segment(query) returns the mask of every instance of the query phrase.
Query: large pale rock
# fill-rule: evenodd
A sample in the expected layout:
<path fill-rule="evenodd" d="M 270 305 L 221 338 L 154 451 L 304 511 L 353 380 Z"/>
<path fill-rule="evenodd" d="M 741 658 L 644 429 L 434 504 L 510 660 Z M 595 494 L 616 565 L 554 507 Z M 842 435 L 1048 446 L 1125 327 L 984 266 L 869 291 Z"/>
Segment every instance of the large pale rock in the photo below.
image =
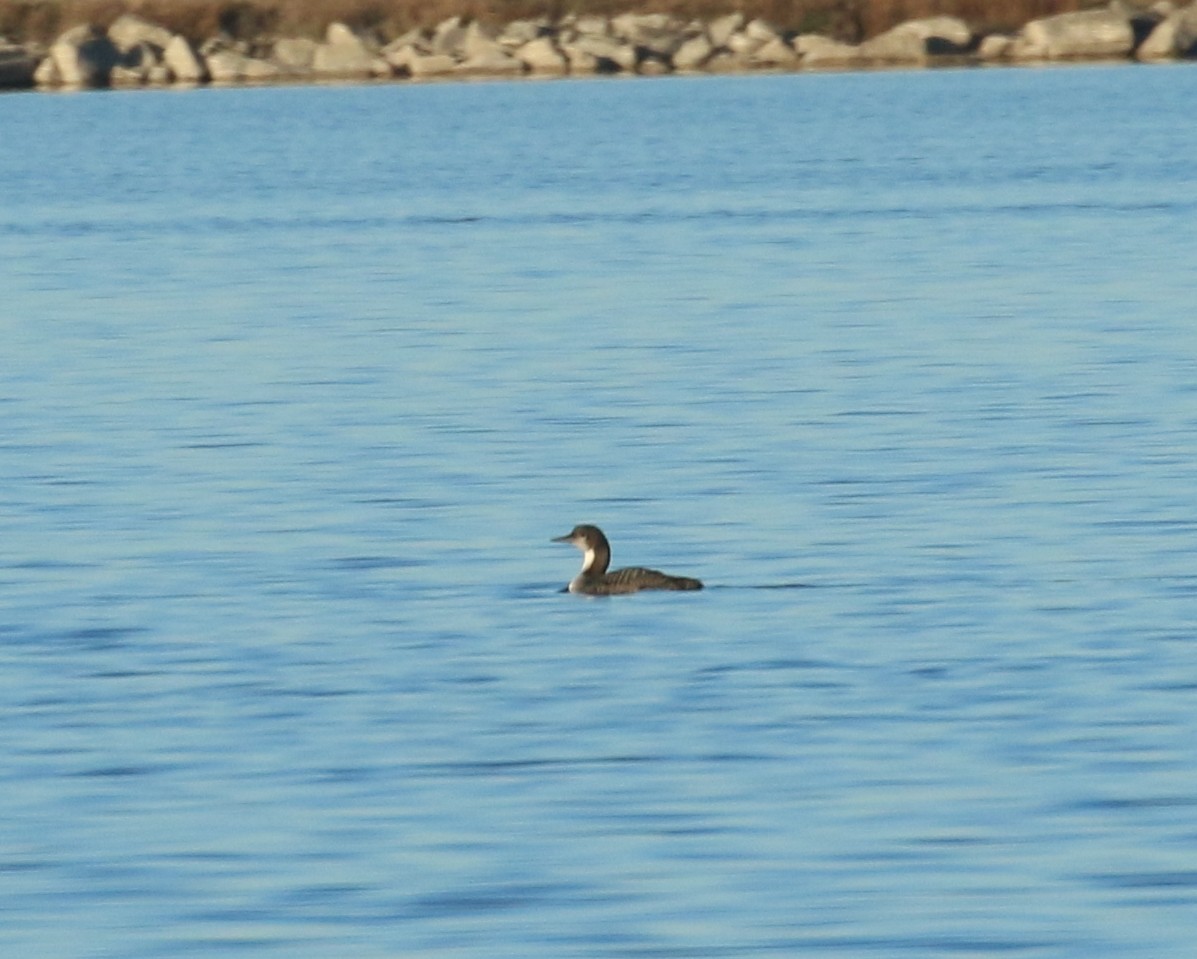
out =
<path fill-rule="evenodd" d="M 741 72 L 749 68 L 749 64 L 738 56 L 725 49 L 717 49 L 714 53 L 703 65 L 703 72 L 715 74 Z"/>
<path fill-rule="evenodd" d="M 699 34 L 684 41 L 674 52 L 672 59 L 674 68 L 681 71 L 688 71 L 699 70 L 708 62 L 715 52 L 715 47 L 709 38 L 704 34 Z"/>
<path fill-rule="evenodd" d="M 402 44 L 391 42 L 384 46 L 380 52 L 380 56 L 396 71 L 400 73 L 409 73 L 410 62 L 414 57 L 427 55 L 426 51 L 410 43 Z"/>
<path fill-rule="evenodd" d="M 456 57 L 462 56 L 462 47 L 467 35 L 467 29 L 459 16 L 454 16 L 442 21 L 434 28 L 430 43 L 431 52 Z"/>
<path fill-rule="evenodd" d="M 466 28 L 458 48 L 462 59 L 455 72 L 468 75 L 491 76 L 509 76 L 521 74 L 525 69 L 524 62 L 513 56 L 508 47 L 499 42 L 497 32 L 475 21 Z"/>
<path fill-rule="evenodd" d="M 754 50 L 750 57 L 750 61 L 754 66 L 769 67 L 790 67 L 796 65 L 799 58 L 794 48 L 778 35 Z"/>
<path fill-rule="evenodd" d="M 918 36 L 897 27 L 861 43 L 859 47 L 859 55 L 864 60 L 876 63 L 922 63 L 928 58 L 924 40 Z"/>
<path fill-rule="evenodd" d="M 579 37 L 570 46 L 572 50 L 595 58 L 598 72 L 631 71 L 635 69 L 638 59 L 636 49 L 630 44 L 622 43 L 612 37 L 587 34 Z"/>
<path fill-rule="evenodd" d="M 1047 59 L 1051 60 L 1080 58 L 1093 59 L 1129 56 L 1133 48 L 1134 34 L 1132 25 L 1126 14 L 1114 9 L 1096 9 L 1057 15 L 1032 21 L 1024 25 L 1010 52 L 1013 58 L 1023 60 Z"/>
<path fill-rule="evenodd" d="M 212 53 L 205 59 L 212 81 L 220 83 L 251 82 L 263 82 L 278 78 L 282 72 L 280 66 L 273 62 L 248 56 L 231 49 L 222 49 Z"/>
<path fill-rule="evenodd" d="M 939 16 L 905 22 L 861 44 L 860 56 L 868 61 L 898 63 L 921 63 L 936 55 L 960 55 L 968 50 L 972 42 L 972 32 L 965 22 L 955 17 Z"/>
<path fill-rule="evenodd" d="M 632 43 L 642 43 L 663 33 L 676 32 L 678 25 L 676 20 L 669 15 L 656 13 L 646 14 L 626 13 L 610 19 L 610 30 L 615 36 L 620 37 Z"/>
<path fill-rule="evenodd" d="M 313 40 L 306 38 L 282 38 L 275 42 L 271 51 L 271 59 L 285 75 L 301 75 L 311 72 L 318 44 Z"/>
<path fill-rule="evenodd" d="M 362 77 L 372 75 L 375 55 L 365 41 L 343 23 L 333 23 L 327 28 L 325 42 L 317 46 L 313 56 L 312 69 L 317 75 L 329 77 Z"/>
<path fill-rule="evenodd" d="M 38 58 L 24 48 L 0 41 L 0 88 L 28 87 L 33 85 L 35 72 L 38 66 Z"/>
<path fill-rule="evenodd" d="M 751 35 L 747 31 L 741 30 L 731 35 L 723 46 L 743 62 L 747 63 L 755 51 L 765 45 L 767 41 L 759 36 Z"/>
<path fill-rule="evenodd" d="M 466 75 L 489 76 L 510 76 L 522 74 L 526 68 L 523 62 L 507 53 L 499 46 L 492 50 L 478 53 L 457 64 L 455 72 Z"/>
<path fill-rule="evenodd" d="M 568 62 L 565 56 L 550 37 L 540 37 L 519 47 L 516 53 L 516 57 L 525 64 L 530 71 L 537 73 L 565 73 L 568 68 Z"/>
<path fill-rule="evenodd" d="M 110 40 L 122 51 L 127 51 L 143 44 L 156 48 L 159 52 L 163 51 L 174 36 L 170 31 L 135 14 L 125 13 L 120 16 L 108 27 L 107 34 Z"/>
<path fill-rule="evenodd" d="M 54 86 L 60 85 L 62 81 L 52 57 L 46 55 L 35 68 L 33 79 L 35 85 L 39 87 Z"/>
<path fill-rule="evenodd" d="M 639 60 L 648 59 L 666 61 L 684 41 L 683 24 L 667 14 L 627 14 L 611 19 L 611 31 L 614 36 L 639 49 Z"/>
<path fill-rule="evenodd" d="M 421 53 L 427 54 L 431 52 L 431 34 L 420 28 L 413 28 L 385 45 L 381 52 L 385 55 L 389 52 L 397 51 L 409 47 Z"/>
<path fill-rule="evenodd" d="M 585 75 L 603 72 L 601 63 L 598 58 L 578 48 L 571 43 L 564 43 L 559 46 L 567 61 L 568 71 L 572 74 Z M 606 72 L 615 72 L 612 68 Z"/>
<path fill-rule="evenodd" d="M 757 18 L 745 25 L 742 32 L 750 38 L 758 40 L 762 43 L 768 43 L 781 38 L 781 34 L 773 25 L 762 19 Z"/>
<path fill-rule="evenodd" d="M 994 33 L 986 36 L 981 40 L 977 50 L 977 57 L 984 62 L 991 62 L 1001 60 L 1007 57 L 1014 43 L 1014 39 L 1008 35 Z"/>
<path fill-rule="evenodd" d="M 1138 59 L 1147 60 L 1171 59 L 1175 57 L 1192 58 L 1197 57 L 1197 2 L 1182 9 L 1169 12 L 1155 27 L 1135 52 Z"/>
<path fill-rule="evenodd" d="M 744 24 L 744 17 L 742 13 L 736 12 L 712 20 L 707 26 L 707 33 L 714 48 L 727 47 L 729 39 L 735 34 L 740 31 Z"/>
<path fill-rule="evenodd" d="M 794 52 L 780 32 L 766 21 L 758 18 L 747 23 L 738 31 L 731 34 L 722 45 L 740 58 L 747 64 L 765 65 L 786 60 L 785 47 Z M 758 54 L 764 51 L 763 57 L 758 60 Z"/>
<path fill-rule="evenodd" d="M 407 58 L 405 68 L 407 73 L 414 78 L 426 78 L 447 75 L 456 70 L 458 64 L 455 58 L 446 54 L 424 54 L 414 51 Z"/>
<path fill-rule="evenodd" d="M 816 69 L 841 69 L 859 65 L 861 61 L 860 50 L 858 46 L 843 43 L 818 34 L 804 34 L 795 38 L 794 43 L 795 50 L 801 57 L 802 66 Z"/>
<path fill-rule="evenodd" d="M 177 81 L 185 83 L 194 83 L 206 81 L 208 77 L 207 68 L 194 46 L 185 38 L 179 35 L 174 35 L 163 51 L 163 62 L 173 78 Z"/>
<path fill-rule="evenodd" d="M 60 82 L 69 86 L 102 86 L 108 83 L 112 68 L 119 62 L 120 53 L 107 35 L 90 26 L 80 26 L 71 29 L 59 36 L 50 48 L 49 55 L 53 62 Z"/>
<path fill-rule="evenodd" d="M 609 18 L 599 15 L 582 15 L 575 19 L 572 26 L 577 35 L 609 36 L 611 31 Z"/>
<path fill-rule="evenodd" d="M 1177 12 L 1176 35 L 1176 52 L 1178 56 L 1186 58 L 1197 58 L 1197 1 Z"/>
<path fill-rule="evenodd" d="M 147 81 L 148 71 L 128 67 L 118 64 L 112 69 L 109 79 L 110 85 L 114 87 L 131 87 L 144 85 Z"/>
<path fill-rule="evenodd" d="M 547 24 L 538 20 L 516 20 L 506 25 L 497 38 L 501 45 L 509 49 L 516 49 L 525 44 L 540 37 L 549 35 L 550 31 Z"/>
<path fill-rule="evenodd" d="M 466 60 L 493 57 L 498 54 L 506 54 L 506 49 L 497 41 L 498 32 L 476 21 L 469 24 L 465 30 L 459 46 L 460 55 Z"/>
<path fill-rule="evenodd" d="M 934 16 L 908 21 L 899 25 L 896 29 L 912 33 L 929 42 L 929 53 L 937 53 L 941 47 L 946 48 L 948 52 L 955 52 L 970 47 L 973 41 L 973 32 L 966 22 L 955 16 Z"/>

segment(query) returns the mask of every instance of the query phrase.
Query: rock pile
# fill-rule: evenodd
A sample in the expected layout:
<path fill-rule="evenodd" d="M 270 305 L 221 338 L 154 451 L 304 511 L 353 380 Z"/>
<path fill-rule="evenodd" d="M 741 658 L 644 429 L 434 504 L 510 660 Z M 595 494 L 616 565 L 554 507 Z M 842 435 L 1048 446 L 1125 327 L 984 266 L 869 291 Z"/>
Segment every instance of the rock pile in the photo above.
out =
<path fill-rule="evenodd" d="M 1163 0 L 1146 12 L 1113 0 L 1108 7 L 1033 20 L 1014 35 L 979 35 L 962 20 L 946 15 L 910 21 L 854 46 L 819 35 L 786 33 L 735 12 L 709 21 L 686 21 L 664 14 L 589 15 L 517 21 L 498 28 L 453 17 L 428 30 L 415 30 L 389 41 L 358 33 L 341 23 L 330 24 L 322 41 L 280 37 L 249 42 L 218 35 L 198 45 L 134 14 L 121 15 L 105 30 L 80 25 L 62 34 L 45 52 L 0 41 L 0 86 L 57 86 L 94 87 L 114 85 L 280 82 L 336 79 L 482 77 L 613 73 L 724 72 L 756 70 L 844 69 L 892 66 L 1110 58 L 1153 60 L 1197 57 L 1197 0 L 1180 9 Z"/>

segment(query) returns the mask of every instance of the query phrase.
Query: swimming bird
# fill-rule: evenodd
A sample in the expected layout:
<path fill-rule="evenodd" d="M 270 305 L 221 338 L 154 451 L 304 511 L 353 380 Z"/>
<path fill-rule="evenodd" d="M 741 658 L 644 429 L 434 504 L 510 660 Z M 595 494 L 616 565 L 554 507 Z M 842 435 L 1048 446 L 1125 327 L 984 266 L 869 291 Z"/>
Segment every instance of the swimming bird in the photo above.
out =
<path fill-rule="evenodd" d="M 656 570 L 638 567 L 631 567 L 607 572 L 611 555 L 609 542 L 601 530 L 594 525 L 577 525 L 569 534 L 553 538 L 553 542 L 569 542 L 584 553 L 582 570 L 568 585 L 568 592 L 590 595 L 613 595 L 634 593 L 645 590 L 667 590 L 678 591 L 699 590 L 703 588 L 702 582 L 696 579 L 666 574 Z"/>

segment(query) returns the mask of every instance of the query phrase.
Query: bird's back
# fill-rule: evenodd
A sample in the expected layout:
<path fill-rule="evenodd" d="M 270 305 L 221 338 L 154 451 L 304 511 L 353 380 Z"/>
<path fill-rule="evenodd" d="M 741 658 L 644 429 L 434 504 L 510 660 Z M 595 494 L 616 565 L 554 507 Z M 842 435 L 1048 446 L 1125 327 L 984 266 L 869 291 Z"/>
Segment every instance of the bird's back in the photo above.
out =
<path fill-rule="evenodd" d="M 615 595 L 633 593 L 645 590 L 686 591 L 703 589 L 702 582 L 693 578 L 669 575 L 656 570 L 639 567 L 627 567 L 596 576 L 584 576 L 579 591 L 592 595 Z"/>

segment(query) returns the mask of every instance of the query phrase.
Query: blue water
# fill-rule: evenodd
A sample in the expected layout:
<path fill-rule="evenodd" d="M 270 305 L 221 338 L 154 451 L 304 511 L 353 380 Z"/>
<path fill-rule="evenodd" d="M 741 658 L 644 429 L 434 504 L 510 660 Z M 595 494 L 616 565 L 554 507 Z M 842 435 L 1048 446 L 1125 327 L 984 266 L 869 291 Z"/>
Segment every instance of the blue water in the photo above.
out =
<path fill-rule="evenodd" d="M 560 959 L 567 957 L 982 957 L 1191 959 L 1197 949 L 1197 171 L 1196 66 L 20 95 L 0 97 L 0 950 L 5 956 Z M 604 526 L 620 563 L 701 576 L 706 592 L 589 600 L 557 592 L 579 566 L 576 551 L 548 541 L 581 521 Z"/>

